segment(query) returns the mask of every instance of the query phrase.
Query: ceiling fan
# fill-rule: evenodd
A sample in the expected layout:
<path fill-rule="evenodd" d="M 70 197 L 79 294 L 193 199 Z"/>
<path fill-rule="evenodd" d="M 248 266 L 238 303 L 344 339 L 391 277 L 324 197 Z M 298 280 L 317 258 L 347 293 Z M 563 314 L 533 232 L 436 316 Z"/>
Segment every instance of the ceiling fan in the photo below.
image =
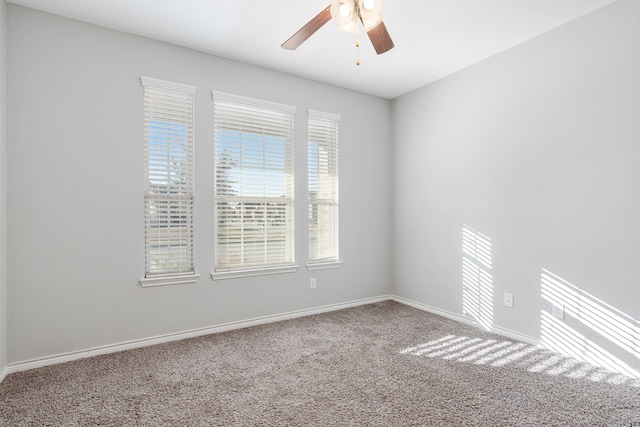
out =
<path fill-rule="evenodd" d="M 394 44 L 384 24 L 381 12 L 382 0 L 336 0 L 319 13 L 281 45 L 285 49 L 293 50 L 298 47 L 331 19 L 335 20 L 337 28 L 357 35 L 359 31 L 359 23 L 361 23 L 378 55 L 386 52 L 393 48 Z"/>

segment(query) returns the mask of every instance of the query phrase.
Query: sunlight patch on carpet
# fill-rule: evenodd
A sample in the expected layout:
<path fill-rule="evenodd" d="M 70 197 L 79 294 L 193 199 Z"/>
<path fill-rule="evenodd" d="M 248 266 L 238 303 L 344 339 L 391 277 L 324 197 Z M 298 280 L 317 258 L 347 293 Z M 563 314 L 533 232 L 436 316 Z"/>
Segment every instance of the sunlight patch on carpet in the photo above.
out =
<path fill-rule="evenodd" d="M 555 353 L 547 349 L 519 342 L 504 340 L 473 338 L 449 334 L 434 340 L 400 350 L 400 354 L 441 359 L 445 360 L 499 368 L 509 366 L 522 369 L 534 373 L 578 379 L 584 379 L 595 382 L 605 382 L 611 384 L 623 384 L 634 387 L 640 387 L 640 379 L 634 376 L 632 370 L 628 372 L 616 370 L 617 365 L 609 367 L 609 369 Z"/>

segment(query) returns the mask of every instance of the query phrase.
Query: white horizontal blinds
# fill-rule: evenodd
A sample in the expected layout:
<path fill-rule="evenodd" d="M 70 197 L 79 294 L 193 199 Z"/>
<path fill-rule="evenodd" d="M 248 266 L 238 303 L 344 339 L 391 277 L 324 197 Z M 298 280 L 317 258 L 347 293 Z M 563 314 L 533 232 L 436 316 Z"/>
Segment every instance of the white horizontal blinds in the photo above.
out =
<path fill-rule="evenodd" d="M 195 273 L 194 262 L 193 208 L 194 204 L 194 128 L 193 119 L 195 87 L 150 78 L 142 77 L 142 84 L 144 88 L 145 185 L 145 238 L 146 246 L 145 277 L 152 277 Z"/>
<path fill-rule="evenodd" d="M 340 116 L 333 114 L 310 110 L 308 122 L 308 186 L 309 208 L 309 263 L 318 263 L 339 261 L 339 239 L 338 154 L 338 127 Z"/>
<path fill-rule="evenodd" d="M 215 177 L 214 190 L 215 212 L 215 272 L 230 271 L 292 265 L 294 261 L 293 226 L 293 157 L 294 107 L 216 92 L 213 92 L 214 106 L 214 127 Z"/>

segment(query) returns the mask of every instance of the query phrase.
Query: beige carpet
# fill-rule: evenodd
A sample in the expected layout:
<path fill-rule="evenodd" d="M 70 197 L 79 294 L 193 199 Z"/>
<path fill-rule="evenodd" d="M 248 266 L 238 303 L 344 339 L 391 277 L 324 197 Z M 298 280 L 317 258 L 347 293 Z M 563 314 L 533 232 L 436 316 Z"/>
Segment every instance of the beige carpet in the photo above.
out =
<path fill-rule="evenodd" d="M 9 375 L 0 386 L 0 426 L 419 426 L 640 426 L 640 382 L 521 343 L 511 341 L 441 317 L 390 301 L 344 310 L 87 359 Z"/>

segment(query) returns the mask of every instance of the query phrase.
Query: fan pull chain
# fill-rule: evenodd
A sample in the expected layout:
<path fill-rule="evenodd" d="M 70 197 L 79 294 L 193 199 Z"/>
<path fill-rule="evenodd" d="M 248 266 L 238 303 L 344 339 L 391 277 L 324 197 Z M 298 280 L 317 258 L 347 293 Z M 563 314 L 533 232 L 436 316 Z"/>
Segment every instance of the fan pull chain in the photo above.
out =
<path fill-rule="evenodd" d="M 356 49 L 356 65 L 359 66 L 360 64 L 359 52 L 359 48 L 360 44 L 359 38 L 357 35 L 355 43 Z"/>

